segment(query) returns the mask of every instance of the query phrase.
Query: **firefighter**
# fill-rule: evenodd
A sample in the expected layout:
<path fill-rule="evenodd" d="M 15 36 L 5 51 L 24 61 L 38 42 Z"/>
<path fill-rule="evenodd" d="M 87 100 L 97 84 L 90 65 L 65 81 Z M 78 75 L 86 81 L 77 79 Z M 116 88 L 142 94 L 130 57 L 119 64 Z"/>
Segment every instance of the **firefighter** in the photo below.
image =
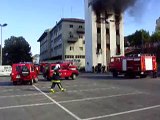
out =
<path fill-rule="evenodd" d="M 55 87 L 56 84 L 63 93 L 65 90 L 62 86 L 61 84 L 60 77 L 59 68 L 60 70 L 60 65 L 58 64 L 57 63 L 54 69 L 54 72 L 53 73 L 51 83 L 52 81 L 51 90 L 50 88 L 51 93 L 54 93 L 55 91 L 54 89 Z"/>

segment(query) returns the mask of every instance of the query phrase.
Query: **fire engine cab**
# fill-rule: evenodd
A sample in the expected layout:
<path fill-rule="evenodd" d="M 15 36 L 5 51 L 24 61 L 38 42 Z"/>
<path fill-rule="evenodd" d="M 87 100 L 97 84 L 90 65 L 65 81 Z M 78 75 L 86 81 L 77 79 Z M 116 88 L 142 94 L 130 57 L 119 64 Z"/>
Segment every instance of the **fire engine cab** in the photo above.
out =
<path fill-rule="evenodd" d="M 118 75 L 123 74 L 127 77 L 132 77 L 132 78 L 136 76 L 140 76 L 141 78 L 145 78 L 148 74 L 152 73 L 152 74 L 154 78 L 157 77 L 157 67 L 156 56 L 150 55 L 143 55 L 137 54 L 139 55 L 134 55 L 126 57 L 125 56 L 115 57 L 111 57 L 110 62 L 108 66 L 108 70 L 111 72 L 112 72 L 113 77 L 117 77 Z"/>

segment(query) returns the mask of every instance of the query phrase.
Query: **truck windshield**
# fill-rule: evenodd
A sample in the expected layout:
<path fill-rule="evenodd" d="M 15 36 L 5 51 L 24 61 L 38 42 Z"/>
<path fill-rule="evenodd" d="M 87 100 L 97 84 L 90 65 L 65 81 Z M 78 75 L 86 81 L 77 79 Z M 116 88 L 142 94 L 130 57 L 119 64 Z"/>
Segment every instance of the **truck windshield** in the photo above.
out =
<path fill-rule="evenodd" d="M 16 66 L 16 71 L 19 72 L 21 71 L 21 66 Z"/>
<path fill-rule="evenodd" d="M 51 70 L 54 70 L 55 66 L 53 66 L 52 65 Z"/>
<path fill-rule="evenodd" d="M 24 72 L 28 72 L 30 70 L 26 67 L 28 66 L 22 66 L 22 71 Z"/>

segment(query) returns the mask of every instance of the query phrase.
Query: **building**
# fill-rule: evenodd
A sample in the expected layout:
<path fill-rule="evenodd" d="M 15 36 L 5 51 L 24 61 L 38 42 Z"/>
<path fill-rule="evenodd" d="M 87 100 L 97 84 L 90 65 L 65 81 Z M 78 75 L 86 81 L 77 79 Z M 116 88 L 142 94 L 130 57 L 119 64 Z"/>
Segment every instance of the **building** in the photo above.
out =
<path fill-rule="evenodd" d="M 160 30 L 160 16 L 156 21 L 156 26 L 155 31 L 156 31 Z"/>
<path fill-rule="evenodd" d="M 85 67 L 86 71 L 91 72 L 93 67 L 97 66 L 101 67 L 102 66 L 106 66 L 106 69 L 109 62 L 111 56 L 119 56 L 124 55 L 124 50 L 123 21 L 123 16 L 122 12 L 119 11 L 112 8 L 112 6 L 110 7 L 106 0 L 85 0 L 85 38 L 86 44 L 85 42 L 86 54 L 86 60 Z M 108 10 L 107 8 L 108 6 Z"/>
<path fill-rule="evenodd" d="M 40 41 L 40 61 L 57 61 L 72 61 L 76 63 L 78 65 L 82 67 L 83 66 L 84 68 L 85 64 L 85 41 L 84 34 L 85 30 L 84 25 L 84 21 L 83 19 L 69 18 L 63 18 L 51 29 L 49 29 L 44 32 L 38 40 L 39 43 Z"/>
<path fill-rule="evenodd" d="M 50 53 L 51 55 L 50 50 L 51 52 L 51 47 L 50 43 L 51 45 L 50 40 L 51 42 L 50 31 L 52 29 L 48 29 L 44 31 L 44 32 L 38 40 L 39 43 L 40 41 L 40 59 L 39 57 L 40 61 L 44 61 L 49 59 L 51 57 Z"/>
<path fill-rule="evenodd" d="M 35 64 L 39 64 L 39 54 L 35 54 L 32 58 L 33 58 L 33 63 Z"/>

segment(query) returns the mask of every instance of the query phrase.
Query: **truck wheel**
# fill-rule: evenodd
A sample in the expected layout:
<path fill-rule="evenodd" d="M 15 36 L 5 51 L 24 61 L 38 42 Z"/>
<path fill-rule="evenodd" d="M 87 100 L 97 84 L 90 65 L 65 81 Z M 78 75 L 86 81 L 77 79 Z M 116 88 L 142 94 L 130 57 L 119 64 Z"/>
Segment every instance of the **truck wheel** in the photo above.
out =
<path fill-rule="evenodd" d="M 117 71 L 113 71 L 112 73 L 113 77 L 116 77 L 114 78 L 118 77 L 118 72 Z"/>
<path fill-rule="evenodd" d="M 47 77 L 46 76 L 47 81 L 51 81 L 51 79 Z"/>
<path fill-rule="evenodd" d="M 148 76 L 144 74 L 139 76 L 141 77 L 139 78 L 146 78 Z"/>
<path fill-rule="evenodd" d="M 70 78 L 66 77 L 64 78 L 67 80 Z"/>
<path fill-rule="evenodd" d="M 135 78 L 136 77 L 135 73 L 130 73 L 130 78 Z"/>
<path fill-rule="evenodd" d="M 75 80 L 77 76 L 75 75 L 77 74 L 72 74 L 72 80 Z"/>
<path fill-rule="evenodd" d="M 35 78 L 34 81 L 34 83 L 37 83 L 38 82 L 38 78 Z"/>
<path fill-rule="evenodd" d="M 157 72 L 153 72 L 153 78 L 157 78 Z"/>
<path fill-rule="evenodd" d="M 17 85 L 17 81 L 13 81 L 13 85 Z"/>
<path fill-rule="evenodd" d="M 33 85 L 34 81 L 32 78 L 29 82 L 30 82 L 30 85 Z"/>

